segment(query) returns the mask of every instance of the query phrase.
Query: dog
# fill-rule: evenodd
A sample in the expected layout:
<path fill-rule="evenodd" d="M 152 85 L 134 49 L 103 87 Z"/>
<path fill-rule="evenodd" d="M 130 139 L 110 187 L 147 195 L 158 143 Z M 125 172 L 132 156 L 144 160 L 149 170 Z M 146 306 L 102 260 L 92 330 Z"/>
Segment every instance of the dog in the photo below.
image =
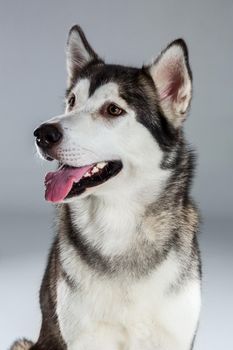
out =
<path fill-rule="evenodd" d="M 184 138 L 183 124 L 188 114 L 192 95 L 192 78 L 187 47 L 183 39 L 178 39 L 170 43 L 153 62 L 140 68 L 106 64 L 90 46 L 82 29 L 76 25 L 70 29 L 67 45 L 67 59 L 68 81 L 65 113 L 49 120 L 38 127 L 34 132 L 38 152 L 45 160 L 56 160 L 58 164 L 57 170 L 46 175 L 45 182 L 45 199 L 56 204 L 57 218 L 57 232 L 50 253 L 40 292 L 40 302 L 42 313 L 42 322 L 40 334 L 36 344 L 24 339 L 16 341 L 10 350 L 192 350 L 198 325 L 201 303 L 201 262 L 197 238 L 199 227 L 199 211 L 190 197 L 190 191 L 196 157 Z"/>

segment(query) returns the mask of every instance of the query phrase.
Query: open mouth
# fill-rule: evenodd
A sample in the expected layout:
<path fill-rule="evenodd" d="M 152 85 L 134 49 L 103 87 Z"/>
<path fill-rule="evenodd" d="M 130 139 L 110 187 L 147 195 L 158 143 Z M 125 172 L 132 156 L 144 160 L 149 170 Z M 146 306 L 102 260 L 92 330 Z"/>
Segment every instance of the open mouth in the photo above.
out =
<path fill-rule="evenodd" d="M 59 202 L 65 199 L 71 198 L 75 196 L 79 195 L 84 192 L 88 188 L 93 187 L 102 184 L 111 178 L 117 175 L 121 170 L 123 166 L 121 160 L 115 160 L 111 161 L 101 162 L 81 167 L 72 167 L 68 165 L 63 165 L 56 171 L 48 173 L 45 178 L 45 185 L 46 189 L 45 194 L 45 199 L 52 202 Z"/>

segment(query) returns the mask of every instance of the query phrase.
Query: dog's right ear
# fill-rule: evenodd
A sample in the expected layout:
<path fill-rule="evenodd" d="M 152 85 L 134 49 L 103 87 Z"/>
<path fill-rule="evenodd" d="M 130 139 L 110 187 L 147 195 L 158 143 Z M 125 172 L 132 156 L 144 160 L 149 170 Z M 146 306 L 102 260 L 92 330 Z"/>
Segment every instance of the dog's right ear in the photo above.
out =
<path fill-rule="evenodd" d="M 67 43 L 67 61 L 68 81 L 68 85 L 74 84 L 82 68 L 88 64 L 92 61 L 97 61 L 102 62 L 102 61 L 95 52 L 90 45 L 87 40 L 84 33 L 79 25 L 74 25 L 70 30 Z"/>

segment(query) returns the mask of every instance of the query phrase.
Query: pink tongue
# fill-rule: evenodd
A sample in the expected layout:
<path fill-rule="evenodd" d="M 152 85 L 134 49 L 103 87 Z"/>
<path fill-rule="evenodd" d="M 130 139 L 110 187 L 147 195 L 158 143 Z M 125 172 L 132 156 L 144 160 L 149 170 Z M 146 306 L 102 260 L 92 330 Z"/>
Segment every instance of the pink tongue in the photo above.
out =
<path fill-rule="evenodd" d="M 46 175 L 45 180 L 45 188 L 46 186 L 45 194 L 45 198 L 47 201 L 56 202 L 62 201 L 68 194 L 70 191 L 72 187 L 74 182 L 78 182 L 87 171 L 93 167 L 93 165 L 89 165 L 91 166 L 86 166 L 78 168 L 72 168 L 66 167 L 61 169 L 54 172 L 50 172 Z"/>

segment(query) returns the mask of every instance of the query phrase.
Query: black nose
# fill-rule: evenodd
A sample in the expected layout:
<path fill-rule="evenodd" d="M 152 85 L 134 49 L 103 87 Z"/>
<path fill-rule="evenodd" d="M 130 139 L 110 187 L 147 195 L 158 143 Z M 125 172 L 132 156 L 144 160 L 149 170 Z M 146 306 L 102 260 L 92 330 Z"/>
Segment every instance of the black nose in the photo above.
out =
<path fill-rule="evenodd" d="M 59 142 L 62 138 L 62 134 L 59 128 L 56 124 L 42 124 L 41 126 L 34 131 L 34 135 L 36 138 L 36 142 L 38 146 L 44 149 L 46 149 L 50 148 Z"/>

